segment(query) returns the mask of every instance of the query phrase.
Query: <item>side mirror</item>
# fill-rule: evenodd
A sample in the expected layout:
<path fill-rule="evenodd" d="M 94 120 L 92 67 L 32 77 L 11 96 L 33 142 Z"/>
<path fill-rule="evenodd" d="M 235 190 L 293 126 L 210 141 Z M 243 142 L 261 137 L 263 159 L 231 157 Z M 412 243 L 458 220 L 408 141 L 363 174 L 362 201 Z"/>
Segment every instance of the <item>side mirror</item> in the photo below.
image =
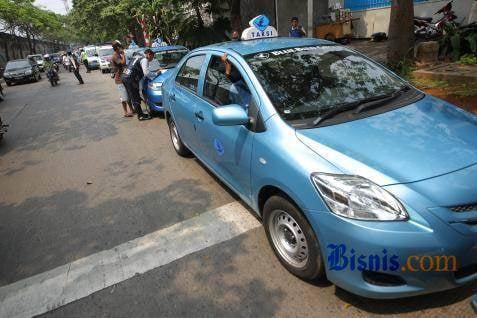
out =
<path fill-rule="evenodd" d="M 230 104 L 232 105 L 228 105 L 215 108 L 212 113 L 212 120 L 215 125 L 222 126 L 228 126 L 243 125 L 248 124 L 250 120 L 247 113 L 243 107 L 239 105 L 235 104 Z"/>

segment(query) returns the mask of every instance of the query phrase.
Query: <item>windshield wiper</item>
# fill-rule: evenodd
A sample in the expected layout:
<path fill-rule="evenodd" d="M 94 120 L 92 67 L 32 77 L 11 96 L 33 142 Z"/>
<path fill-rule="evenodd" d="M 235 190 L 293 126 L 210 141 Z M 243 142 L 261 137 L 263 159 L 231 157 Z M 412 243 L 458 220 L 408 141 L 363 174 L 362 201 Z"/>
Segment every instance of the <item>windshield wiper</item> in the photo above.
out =
<path fill-rule="evenodd" d="M 409 86 L 406 85 L 399 89 L 389 94 L 385 94 L 371 97 L 360 100 L 353 102 L 348 103 L 340 104 L 325 112 L 313 121 L 313 127 L 318 125 L 325 120 L 333 117 L 339 114 L 356 108 L 356 110 L 352 113 L 357 114 L 362 112 L 362 111 L 370 109 L 387 102 L 395 98 L 405 91 L 409 90 Z"/>
<path fill-rule="evenodd" d="M 354 102 L 339 104 L 327 111 L 326 111 L 318 117 L 313 121 L 313 126 L 316 126 L 325 120 L 333 117 L 340 113 L 348 111 L 353 109 L 359 106 L 359 101 L 355 101 L 357 102 Z"/>
<path fill-rule="evenodd" d="M 380 95 L 373 98 L 369 98 L 372 100 L 368 100 L 361 102 L 360 101 L 360 106 L 353 112 L 356 114 L 360 113 L 366 110 L 372 109 L 383 104 L 388 102 L 394 99 L 400 95 L 402 93 L 409 90 L 410 88 L 406 85 L 395 91 L 389 94 Z"/>

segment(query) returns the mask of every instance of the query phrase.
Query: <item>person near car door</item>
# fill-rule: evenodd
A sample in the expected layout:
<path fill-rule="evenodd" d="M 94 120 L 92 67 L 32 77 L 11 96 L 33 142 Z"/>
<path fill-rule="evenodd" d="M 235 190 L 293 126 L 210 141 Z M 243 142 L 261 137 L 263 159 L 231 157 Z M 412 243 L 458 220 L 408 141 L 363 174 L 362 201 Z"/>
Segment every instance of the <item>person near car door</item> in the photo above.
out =
<path fill-rule="evenodd" d="M 144 77 L 148 74 L 149 70 L 149 63 L 154 57 L 154 52 L 150 49 L 146 49 L 144 52 L 145 57 L 138 55 L 131 60 L 128 65 L 126 70 L 123 73 L 122 79 L 137 115 L 138 119 L 141 120 L 150 119 L 150 116 L 148 114 L 144 114 L 141 107 L 141 96 L 140 91 L 141 83 Z"/>
<path fill-rule="evenodd" d="M 112 45 L 114 52 L 112 56 L 112 63 L 114 75 L 114 80 L 120 95 L 120 98 L 122 105 L 124 113 L 124 117 L 133 117 L 133 109 L 125 86 L 122 80 L 122 76 L 124 69 L 126 66 L 126 58 L 122 44 L 118 41 L 113 41 Z M 128 113 L 128 106 L 130 111 Z"/>
<path fill-rule="evenodd" d="M 72 55 L 71 51 L 68 51 L 67 54 L 71 64 L 71 66 L 73 69 L 74 74 L 77 79 L 78 79 L 79 83 L 80 84 L 84 84 L 84 82 L 79 72 L 79 69 L 80 65 L 78 61 L 75 57 L 76 56 Z"/>

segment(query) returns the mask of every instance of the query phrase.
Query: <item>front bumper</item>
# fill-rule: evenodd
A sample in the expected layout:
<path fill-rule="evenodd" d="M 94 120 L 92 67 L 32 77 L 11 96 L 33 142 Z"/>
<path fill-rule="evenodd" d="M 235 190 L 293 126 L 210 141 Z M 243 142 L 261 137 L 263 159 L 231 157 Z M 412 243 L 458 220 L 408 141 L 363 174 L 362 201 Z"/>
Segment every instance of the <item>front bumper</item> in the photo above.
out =
<path fill-rule="evenodd" d="M 383 222 L 359 221 L 343 218 L 327 211 L 313 211 L 307 210 L 306 214 L 319 239 L 328 279 L 335 284 L 351 292 L 365 297 L 386 299 L 399 298 L 431 293 L 458 287 L 467 283 L 477 280 L 477 235 L 471 236 L 461 234 L 436 218 L 428 222 L 423 219 L 413 218 L 416 213 L 410 213 L 411 217 L 410 221 L 396 222 Z M 429 257 L 433 258 L 443 256 L 455 256 L 458 272 L 433 270 L 425 272 L 419 268 L 419 258 L 416 263 L 416 256 L 426 260 L 424 269 L 429 269 Z M 365 260 L 370 266 L 372 258 L 374 265 L 367 274 L 357 269 L 358 259 L 363 254 Z M 349 265 L 342 269 L 334 270 L 330 269 L 333 265 L 336 255 L 342 255 L 338 258 L 343 266 L 345 257 Z M 369 279 L 369 277 L 379 277 L 380 273 L 391 274 L 393 283 L 389 283 L 389 275 L 382 281 Z M 397 255 L 398 264 L 392 271 L 390 257 Z M 346 252 L 339 254 L 335 248 L 342 243 L 346 248 Z M 352 255 L 355 255 L 354 262 L 357 266 L 351 270 Z M 383 269 L 385 261 L 387 269 Z M 408 262 L 411 257 L 410 268 Z M 376 266 L 380 261 L 380 266 Z"/>
<path fill-rule="evenodd" d="M 145 95 L 147 99 L 147 104 L 150 110 L 157 112 L 163 112 L 164 110 L 162 100 L 162 90 L 153 90 L 149 88 L 148 88 Z"/>
<path fill-rule="evenodd" d="M 100 70 L 111 70 L 111 64 L 109 62 L 105 63 L 101 63 L 101 61 L 99 65 Z"/>
<path fill-rule="evenodd" d="M 7 76 L 9 77 L 4 76 L 4 80 L 7 82 L 12 83 L 20 83 L 34 80 L 35 79 L 35 75 L 33 74 L 29 74 L 29 75 L 11 76 Z"/>

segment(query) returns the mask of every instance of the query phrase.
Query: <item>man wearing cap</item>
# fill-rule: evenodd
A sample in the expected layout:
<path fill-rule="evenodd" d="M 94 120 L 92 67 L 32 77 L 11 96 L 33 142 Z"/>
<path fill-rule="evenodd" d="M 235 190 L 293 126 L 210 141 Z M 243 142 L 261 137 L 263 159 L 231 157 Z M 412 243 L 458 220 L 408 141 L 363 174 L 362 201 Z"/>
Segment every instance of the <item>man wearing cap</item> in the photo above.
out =
<path fill-rule="evenodd" d="M 122 76 L 124 69 L 126 66 L 126 58 L 122 44 L 118 40 L 113 41 L 112 45 L 114 52 L 112 56 L 112 61 L 114 73 L 114 80 L 120 95 L 120 98 L 122 105 L 124 113 L 124 117 L 133 117 L 133 111 L 131 103 L 125 86 L 122 80 Z M 128 105 L 130 110 L 128 113 Z"/>
<path fill-rule="evenodd" d="M 306 36 L 306 33 L 304 29 L 299 23 L 298 17 L 293 17 L 291 20 L 291 27 L 289 31 L 289 36 L 292 37 L 296 37 L 300 38 Z"/>

